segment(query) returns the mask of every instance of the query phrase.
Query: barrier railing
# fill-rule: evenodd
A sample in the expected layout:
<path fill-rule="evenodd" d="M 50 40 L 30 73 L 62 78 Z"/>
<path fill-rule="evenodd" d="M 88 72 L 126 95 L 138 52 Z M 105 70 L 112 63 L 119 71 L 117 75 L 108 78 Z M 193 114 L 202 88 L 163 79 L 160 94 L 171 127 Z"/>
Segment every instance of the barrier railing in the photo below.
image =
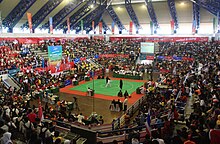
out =
<path fill-rule="evenodd" d="M 125 113 L 128 113 L 130 117 L 132 117 L 136 111 L 140 108 L 141 104 L 143 104 L 144 100 L 145 102 L 147 98 L 147 95 L 145 95 L 142 97 L 131 106 L 129 107 Z M 123 115 L 119 117 L 119 118 L 114 121 L 113 120 L 112 126 L 112 130 L 115 130 L 121 128 L 125 123 L 125 114 L 123 114 Z"/>

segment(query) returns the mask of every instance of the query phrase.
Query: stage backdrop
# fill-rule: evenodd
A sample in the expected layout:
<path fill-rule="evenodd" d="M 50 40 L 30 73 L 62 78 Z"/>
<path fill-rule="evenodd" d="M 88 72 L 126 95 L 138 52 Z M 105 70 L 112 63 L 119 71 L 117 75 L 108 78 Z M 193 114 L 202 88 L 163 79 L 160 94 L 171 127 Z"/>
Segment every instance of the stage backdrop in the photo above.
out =
<path fill-rule="evenodd" d="M 50 65 L 55 65 L 56 66 L 61 64 L 62 56 L 62 46 L 48 46 L 48 53 L 49 61 Z"/>

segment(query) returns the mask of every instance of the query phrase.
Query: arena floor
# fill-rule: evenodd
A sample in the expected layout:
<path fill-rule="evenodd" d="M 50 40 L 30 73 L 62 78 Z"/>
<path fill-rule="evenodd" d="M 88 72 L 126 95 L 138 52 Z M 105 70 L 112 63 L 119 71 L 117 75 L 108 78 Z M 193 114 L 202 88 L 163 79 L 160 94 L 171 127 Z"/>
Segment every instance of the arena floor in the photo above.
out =
<path fill-rule="evenodd" d="M 95 95 L 91 97 L 92 96 L 87 96 L 87 92 L 86 91 L 89 85 L 92 89 L 92 81 L 88 81 L 86 82 L 84 81 L 80 82 L 78 86 L 74 86 L 70 85 L 60 89 L 60 93 L 56 94 L 60 96 L 60 100 L 73 101 L 73 97 L 76 97 L 78 100 L 79 110 L 80 111 L 76 110 L 71 111 L 74 113 L 78 113 L 82 112 L 84 116 L 88 116 L 94 111 L 98 114 L 103 116 L 105 123 L 111 123 L 113 119 L 115 119 L 119 117 L 123 112 L 113 112 L 109 110 L 109 107 L 113 99 L 118 100 L 119 98 L 122 102 L 124 101 L 124 97 L 118 97 L 116 96 L 119 90 L 119 78 L 111 78 L 112 82 L 112 87 L 105 88 L 105 79 L 103 80 L 97 80 L 97 79 L 94 81 L 95 85 Z M 123 81 L 123 93 L 126 88 L 131 96 L 132 97 L 128 99 L 128 106 L 132 105 L 134 103 L 140 98 L 142 97 L 142 94 L 136 94 L 136 88 L 142 85 L 147 81 L 145 80 L 138 80 L 122 79 Z"/>

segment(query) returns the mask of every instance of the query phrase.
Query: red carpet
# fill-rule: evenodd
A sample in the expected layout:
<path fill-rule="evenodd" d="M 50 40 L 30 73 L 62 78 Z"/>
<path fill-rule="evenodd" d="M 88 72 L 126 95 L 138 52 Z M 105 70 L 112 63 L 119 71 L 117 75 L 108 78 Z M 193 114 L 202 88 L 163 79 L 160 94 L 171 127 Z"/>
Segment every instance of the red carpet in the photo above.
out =
<path fill-rule="evenodd" d="M 76 95 L 85 96 L 87 96 L 87 93 L 85 92 L 78 91 L 74 90 L 70 90 L 70 88 L 75 87 L 71 85 L 68 86 L 67 86 L 63 88 L 60 89 L 60 92 Z M 99 94 L 95 94 L 94 97 L 94 98 L 105 99 L 103 100 L 108 100 L 112 101 L 114 98 L 115 100 L 120 99 L 122 101 L 124 101 L 124 97 L 121 97 L 111 96 Z M 128 101 L 130 104 L 134 104 L 137 100 L 143 96 L 143 94 L 136 94 L 136 92 L 134 92 L 131 94 L 131 98 L 128 99 Z M 143 82 L 143 83 L 147 81 L 143 80 L 135 80 L 127 79 L 123 79 L 121 80 L 132 81 L 139 82 Z M 115 80 L 119 80 L 122 78 L 111 78 L 111 79 Z M 83 84 L 87 82 L 83 81 L 78 84 Z"/>

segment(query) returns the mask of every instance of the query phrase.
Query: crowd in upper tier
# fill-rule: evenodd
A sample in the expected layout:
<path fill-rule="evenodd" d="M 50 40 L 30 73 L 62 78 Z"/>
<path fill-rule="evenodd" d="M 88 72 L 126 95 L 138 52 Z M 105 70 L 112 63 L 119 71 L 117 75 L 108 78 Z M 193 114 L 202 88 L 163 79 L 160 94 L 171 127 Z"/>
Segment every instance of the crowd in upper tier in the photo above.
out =
<path fill-rule="evenodd" d="M 23 138 L 28 144 L 37 144 L 42 142 L 59 144 L 69 142 L 61 138 L 56 130 L 54 130 L 54 126 L 47 123 L 42 124 L 38 115 L 40 109 L 33 105 L 30 106 L 30 99 L 33 98 L 32 92 L 38 89 L 45 89 L 58 86 L 66 80 L 75 78 L 74 76 L 62 74 L 53 77 L 50 70 L 43 72 L 39 72 L 34 69 L 41 66 L 43 61 L 46 68 L 48 60 L 41 61 L 42 57 L 31 51 L 31 48 L 40 49 L 47 52 L 47 46 L 52 45 L 62 45 L 65 56 L 63 62 L 67 63 L 76 59 L 85 58 L 91 61 L 83 59 L 74 63 L 73 72 L 77 75 L 82 77 L 89 75 L 89 71 L 94 70 L 101 70 L 103 75 L 106 68 L 111 71 L 118 70 L 127 70 L 145 73 L 157 73 L 161 69 L 165 69 L 166 73 L 160 73 L 155 81 L 152 78 L 141 87 L 141 92 L 148 95 L 147 102 L 141 106 L 139 113 L 132 122 L 128 114 L 126 114 L 125 126 L 128 127 L 135 125 L 142 126 L 146 124 L 146 116 L 150 113 L 152 121 L 152 132 L 147 134 L 145 138 L 141 139 L 138 131 L 130 131 L 128 139 L 123 143 L 134 144 L 141 142 L 145 144 L 167 143 L 178 144 L 188 143 L 205 144 L 216 144 L 220 143 L 220 55 L 220 47 L 217 42 L 199 42 L 195 43 L 179 42 L 174 43 L 170 42 L 163 43 L 159 43 L 159 55 L 166 56 L 190 57 L 194 60 L 161 60 L 155 59 L 153 64 L 137 64 L 136 62 L 140 54 L 140 43 L 128 40 L 113 42 L 98 40 L 87 40 L 56 42 L 49 41 L 39 44 L 20 44 L 6 41 L 2 41 L 3 48 L 1 50 L 1 71 L 4 71 L 19 68 L 24 71 L 18 72 L 14 77 L 21 85 L 21 90 L 11 87 L 7 88 L 4 84 L 2 77 L 0 85 L 1 97 L 0 125 L 3 136 L 1 139 L 1 144 L 12 143 L 16 134 Z M 44 115 L 48 118 L 60 121 L 68 121 L 70 122 L 85 118 L 81 113 L 77 116 L 70 113 L 63 114 L 61 111 L 54 109 L 46 104 L 43 110 Z M 185 126 L 179 129 L 174 122 L 185 121 Z M 102 57 L 103 54 L 119 54 L 119 56 L 113 57 Z M 103 119 L 98 121 L 93 119 L 97 124 L 103 124 Z M 25 53 L 21 53 L 24 49 L 28 51 Z M 29 67 L 29 69 L 23 69 Z"/>

